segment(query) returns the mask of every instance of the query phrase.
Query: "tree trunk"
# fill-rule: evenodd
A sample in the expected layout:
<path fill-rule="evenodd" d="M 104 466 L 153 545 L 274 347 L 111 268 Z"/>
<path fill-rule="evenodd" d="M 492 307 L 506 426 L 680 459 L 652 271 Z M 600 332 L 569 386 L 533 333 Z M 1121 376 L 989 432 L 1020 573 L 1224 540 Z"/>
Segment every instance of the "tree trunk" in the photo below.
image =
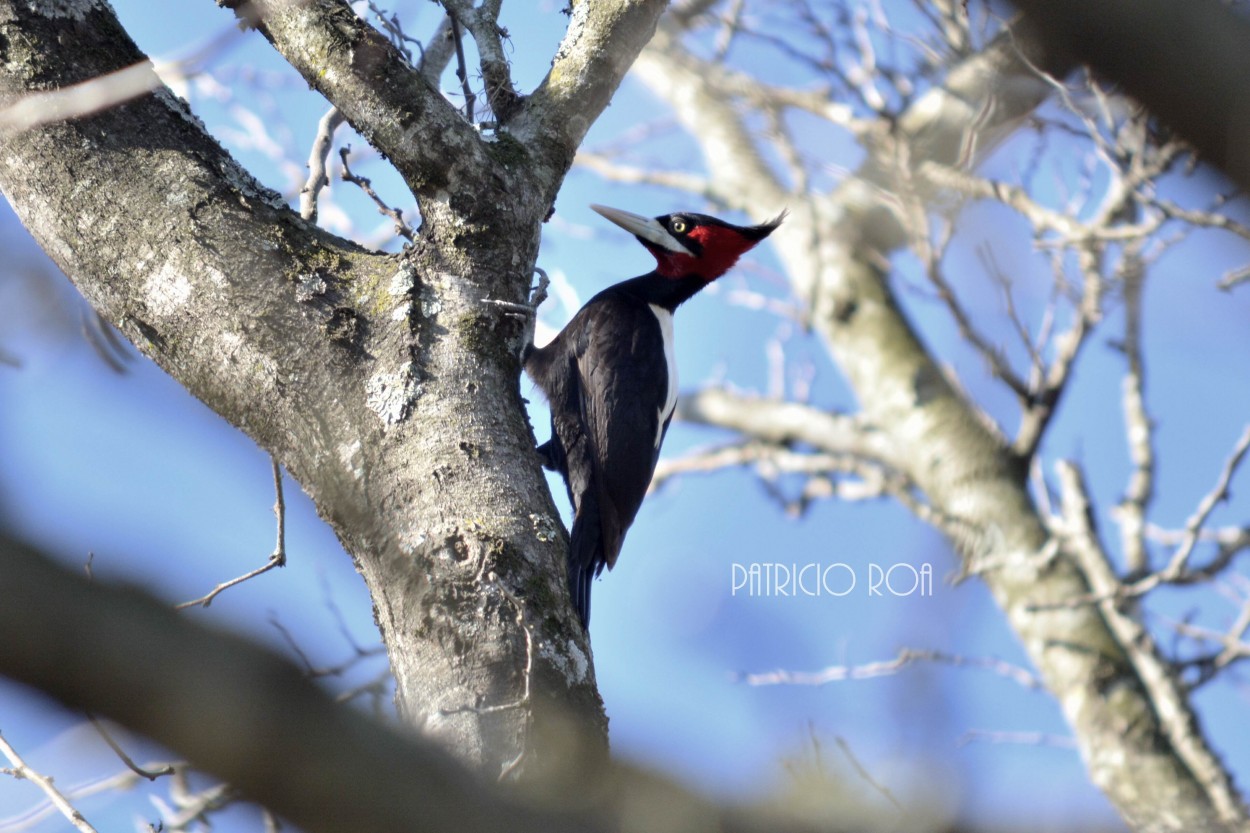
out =
<path fill-rule="evenodd" d="M 651 33 L 663 2 L 579 3 L 550 76 L 530 97 L 511 102 L 508 121 L 486 140 L 390 44 L 339 0 L 249 4 L 250 21 L 395 164 L 419 199 L 423 218 L 416 242 L 400 256 L 371 253 L 309 225 L 231 159 L 180 100 L 152 78 L 151 90 L 113 108 L 3 133 L 0 186 L 31 233 L 102 315 L 191 392 L 273 454 L 307 491 L 365 577 L 396 680 L 398 707 L 404 720 L 443 740 L 467 763 L 496 778 L 569 751 L 544 751 L 544 727 L 573 725 L 595 755 L 606 749 L 606 720 L 597 691 L 589 644 L 568 602 L 562 573 L 567 537 L 542 475 L 518 387 L 521 326 L 485 299 L 526 300 L 542 226 L 578 144 Z M 144 61 L 104 0 L 16 2 L 0 2 L 0 96 L 65 88 Z M 53 97 L 37 103 L 45 114 L 74 103 Z"/>

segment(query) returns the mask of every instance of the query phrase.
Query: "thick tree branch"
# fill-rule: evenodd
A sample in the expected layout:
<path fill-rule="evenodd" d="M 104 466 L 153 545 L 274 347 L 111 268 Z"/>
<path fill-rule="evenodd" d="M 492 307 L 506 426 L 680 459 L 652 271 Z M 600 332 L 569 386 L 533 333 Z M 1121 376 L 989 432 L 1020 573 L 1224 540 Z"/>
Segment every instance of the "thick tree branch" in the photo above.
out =
<path fill-rule="evenodd" d="M 537 141 L 543 148 L 547 166 L 561 178 L 570 165 L 582 140 L 615 91 L 637 56 L 653 35 L 657 21 L 668 0 L 602 0 L 598 2 L 577 2 L 572 5 L 572 20 L 547 75 L 526 102 L 525 109 L 512 124 L 512 131 L 525 142 Z"/>
<path fill-rule="evenodd" d="M 461 178 L 477 179 L 491 165 L 476 131 L 382 33 L 356 15 L 344 0 L 307 0 L 295 3 L 284 0 L 229 0 L 225 4 L 241 15 L 254 16 L 259 30 L 314 89 L 323 94 L 372 145 L 391 160 L 418 197 L 450 189 Z"/>
<path fill-rule="evenodd" d="M 445 751 L 410 733 L 398 733 L 333 700 L 290 662 L 237 636 L 198 625 L 138 589 L 93 583 L 0 534 L 0 588 L 7 602 L 0 606 L 0 673 L 35 687 L 70 706 L 94 710 L 179 752 L 309 833 L 357 833 L 362 830 L 425 833 L 596 833 L 643 828 L 660 833 L 707 829 L 736 833 L 807 833 L 830 830 L 826 819 L 817 825 L 718 807 L 656 777 L 620 765 L 589 767 L 570 753 L 544 780 L 508 793 L 475 778 Z"/>
<path fill-rule="evenodd" d="M 237 637 L 198 626 L 139 591 L 92 584 L 54 565 L 9 539 L 0 539 L 0 573 L 10 603 L 0 606 L 0 630 L 10 635 L 0 642 L 0 671 L 76 707 L 89 708 L 183 752 L 199 766 L 245 788 L 248 794 L 309 831 L 410 830 L 573 830 L 571 826 L 540 827 L 523 809 L 482 793 L 470 776 L 445 753 L 398 736 L 347 708 L 339 707 L 290 663 Z M 66 657 L 90 658 L 89 662 L 65 661 Z"/>
<path fill-rule="evenodd" d="M 722 389 L 710 388 L 680 396 L 675 416 L 681 421 L 727 428 L 773 444 L 802 443 L 830 454 L 844 454 L 891 466 L 896 466 L 895 456 L 887 437 L 857 417 L 825 412 L 813 407 L 796 403 L 749 397 Z"/>
<path fill-rule="evenodd" d="M 1194 145 L 1205 159 L 1222 169 L 1244 189 L 1250 189 L 1250 159 L 1244 151 L 1250 143 L 1250 23 L 1244 14 L 1217 0 L 1186 0 L 1183 4 L 1169 0 L 1015 0 L 1053 46 L 1065 49 L 1124 86 L 1127 91 Z"/>
<path fill-rule="evenodd" d="M 333 438 L 320 429 L 324 422 L 306 418 L 307 408 L 352 425 L 363 417 L 345 406 L 334 369 L 355 362 L 356 337 L 337 327 L 342 310 L 355 304 L 346 286 L 365 287 L 384 280 L 389 264 L 302 222 L 275 194 L 259 184 L 214 141 L 180 101 L 163 88 L 91 117 L 35 129 L 5 139 L 0 185 L 29 230 L 68 276 L 77 281 L 96 309 L 198 396 L 269 448 L 294 471 L 309 472 L 334 463 Z M 55 4 L 3 3 L 8 42 L 28 45 L 0 70 L 0 96 L 15 97 L 33 86 L 61 86 L 144 60 L 103 3 L 86 13 L 87 26 L 64 26 Z M 294 377 L 304 381 L 297 389 L 288 385 Z M 301 297 L 300 286 L 318 287 Z"/>

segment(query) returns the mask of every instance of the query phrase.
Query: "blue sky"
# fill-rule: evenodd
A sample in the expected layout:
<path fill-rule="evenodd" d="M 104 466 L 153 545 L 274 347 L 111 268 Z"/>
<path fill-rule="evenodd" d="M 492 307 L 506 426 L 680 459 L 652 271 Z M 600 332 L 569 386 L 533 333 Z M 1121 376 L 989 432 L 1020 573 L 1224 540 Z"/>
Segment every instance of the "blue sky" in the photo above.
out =
<path fill-rule="evenodd" d="M 956 562 L 942 538 L 895 504 L 816 503 L 801 520 L 786 519 L 750 473 L 735 471 L 673 482 L 644 505 L 616 570 L 595 585 L 594 650 L 616 753 L 663 769 L 719 796 L 755 796 L 794 784 L 786 763 L 805 758 L 817 738 L 827 767 L 874 806 L 889 806 L 861 782 L 835 742 L 840 737 L 873 777 L 905 801 L 934 802 L 981 821 L 1025 814 L 1040 830 L 1117 818 L 1087 778 L 1075 751 L 1062 745 L 968 740 L 969 732 L 1068 735 L 1059 710 L 1048 696 L 988 672 L 928 665 L 888 677 L 811 687 L 743 685 L 735 674 L 889 660 L 904 646 L 1028 664 L 983 587 L 977 581 L 951 586 Z M 0 301 L 9 307 L 0 347 L 22 358 L 22 369 L 0 368 L 0 492 L 17 527 L 77 564 L 93 553 L 96 576 L 139 580 L 170 601 L 187 600 L 263 562 L 274 544 L 269 457 L 134 351 L 126 375 L 110 373 L 78 335 L 81 300 L 54 278 L 5 208 L 0 233 L 11 263 L 34 264 L 0 281 Z M 1160 431 L 1159 521 L 1180 526 L 1214 479 L 1250 414 L 1250 288 L 1223 294 L 1212 288 L 1223 270 L 1247 261 L 1247 249 L 1206 231 L 1160 260 L 1147 285 L 1145 315 L 1151 406 Z M 316 662 L 341 662 L 352 650 L 323 600 L 332 599 L 359 644 L 377 642 L 363 583 L 298 486 L 287 479 L 289 567 L 226 593 L 210 609 L 187 614 L 233 626 L 282 648 L 277 618 Z M 302 171 L 274 158 L 302 159 L 325 103 L 283 68 L 261 37 L 244 35 L 212 68 L 219 85 L 197 85 L 193 104 L 209 126 L 263 182 L 288 193 Z M 654 188 L 612 186 L 583 171 L 571 174 L 545 232 L 540 266 L 564 273 L 580 298 L 652 267 L 646 251 L 586 208 L 598 201 L 648 215 L 705 207 Z M 764 247 L 720 287 L 683 307 L 677 319 L 679 373 L 687 390 L 715 380 L 762 392 L 768 370 L 763 344 L 789 327 L 783 320 L 727 303 L 728 290 L 742 287 L 782 296 L 773 254 Z M 1117 304 L 1089 347 L 1042 453 L 1048 471 L 1060 457 L 1082 461 L 1099 502 L 1104 529 L 1115 537 L 1108 511 L 1122 492 L 1129 472 L 1118 405 L 1123 359 L 1110 345 L 1123 329 Z M 762 599 L 732 594 L 732 564 L 751 561 L 847 563 L 865 583 L 870 565 L 932 565 L 932 595 Z M 78 719 L 0 680 L 0 731 L 65 787 L 120 768 Z M 141 48 L 156 56 L 176 53 L 232 25 L 230 14 L 203 2 L 159 18 L 140 0 L 114 3 Z M 900 296 L 934 350 L 958 371 L 971 396 L 1013 428 L 1011 408 L 941 309 L 916 294 Z M 505 13 L 518 87 L 533 88 L 567 24 L 555 1 Z M 1240 718 L 1250 697 L 1243 681 L 1199 696 L 1210 735 L 1244 782 L 1250 779 L 1250 750 Z M 798 333 L 788 342 L 791 373 L 812 372 L 814 400 L 824 406 L 853 407 L 842 380 L 817 346 Z M 589 146 L 618 140 L 658 110 L 640 84 L 628 79 L 589 137 Z M 1029 252 L 1028 232 L 993 210 L 969 212 L 968 223 L 1001 254 Z M 104 828 L 152 817 L 151 803 L 131 794 L 83 800 L 80 808 Z M 328 197 L 369 236 L 386 226 L 353 188 L 334 184 Z M 358 169 L 393 203 L 408 207 L 411 199 L 357 140 Z M 668 436 L 666 456 L 726 439 L 723 432 L 677 425 Z M 29 785 L 0 778 L 0 822 L 39 800 Z M 1020 300 L 1036 321 L 1045 277 L 1020 253 Z M 1214 521 L 1244 524 L 1250 510 L 1244 473 Z M 999 311 L 991 285 L 961 284 L 975 315 Z M 430 3 L 398 7 L 412 31 L 422 35 L 436 23 Z M 256 813 L 243 807 L 221 820 L 220 830 L 256 830 Z M 671 137 L 667 163 L 698 165 L 690 143 Z M 1236 607 L 1205 596 L 1202 615 L 1214 623 L 1235 615 Z M 65 298 L 61 313 L 47 314 L 28 298 L 43 291 Z M 1179 595 L 1162 606 L 1180 616 L 1193 601 Z M 546 414 L 536 405 L 532 417 L 540 440 L 546 436 Z M 545 319 L 558 327 L 573 310 L 553 308 Z M 379 670 L 375 660 L 351 672 L 365 681 Z M 134 738 L 140 757 L 161 752 Z M 55 817 L 35 829 L 62 829 Z M 267 131 L 258 143 L 256 115 Z"/>

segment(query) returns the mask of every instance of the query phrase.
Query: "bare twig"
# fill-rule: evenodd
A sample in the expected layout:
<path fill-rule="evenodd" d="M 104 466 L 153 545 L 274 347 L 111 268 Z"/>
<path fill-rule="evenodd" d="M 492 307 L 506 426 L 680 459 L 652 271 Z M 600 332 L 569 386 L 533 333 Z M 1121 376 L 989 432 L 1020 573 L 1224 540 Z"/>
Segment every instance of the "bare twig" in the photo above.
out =
<path fill-rule="evenodd" d="M 1039 678 L 1027 669 L 996 658 L 967 657 L 934 650 L 903 648 L 894 659 L 852 666 L 843 665 L 827 667 L 815 672 L 795 672 L 786 670 L 740 675 L 738 679 L 750 685 L 823 685 L 831 682 L 866 679 L 892 675 L 917 662 L 930 662 L 961 667 L 971 667 L 987 670 L 1011 680 L 1030 690 L 1043 690 L 1044 686 Z"/>
<path fill-rule="evenodd" d="M 395 231 L 406 239 L 411 242 L 415 240 L 415 234 L 412 228 L 404 221 L 402 209 L 389 207 L 377 194 L 372 187 L 370 179 L 357 176 L 351 172 L 348 162 L 348 156 L 352 149 L 348 146 L 339 149 L 342 165 L 342 179 L 358 186 L 374 203 L 380 214 L 390 217 L 395 223 Z"/>
<path fill-rule="evenodd" d="M 411 64 L 413 57 L 412 51 L 406 44 L 413 44 L 418 50 L 424 60 L 425 50 L 419 40 L 408 35 L 404 30 L 399 16 L 394 13 L 388 14 L 372 0 L 368 0 L 368 5 L 392 43 L 404 56 Z"/>
<path fill-rule="evenodd" d="M 902 806 L 889 789 L 875 780 L 853 752 L 848 742 L 842 736 L 835 736 L 835 741 L 860 778 L 872 788 L 884 797 L 896 808 L 901 810 Z"/>
<path fill-rule="evenodd" d="M 1078 749 L 1075 739 L 1069 736 L 1056 735 L 1048 733 L 1023 731 L 1019 732 L 992 731 L 972 729 L 967 731 L 957 740 L 956 745 L 961 747 L 976 741 L 987 741 L 993 743 L 1007 743 L 1034 746 L 1048 746 L 1065 749 Z"/>
<path fill-rule="evenodd" d="M 275 492 L 274 511 L 276 519 L 276 547 L 265 564 L 249 572 L 218 585 L 204 596 L 175 605 L 175 609 L 180 610 L 195 606 L 208 607 L 219 594 L 228 589 L 265 573 L 275 568 L 285 566 L 286 562 L 285 539 L 285 505 L 283 493 L 281 469 L 275 457 L 271 459 Z"/>
<path fill-rule="evenodd" d="M 1250 628 L 1250 595 L 1242 603 L 1238 616 L 1226 631 L 1220 631 L 1200 626 L 1184 621 L 1178 621 L 1162 617 L 1177 634 L 1202 643 L 1215 643 L 1217 650 L 1180 662 L 1181 667 L 1190 667 L 1198 669 L 1198 676 L 1189 682 L 1188 687 L 1191 691 L 1214 679 L 1222 671 L 1236 662 L 1250 658 L 1250 643 L 1243 641 Z"/>
<path fill-rule="evenodd" d="M 1189 559 L 1200 537 L 1201 532 L 1211 514 L 1219 503 L 1227 499 L 1232 479 L 1250 447 L 1250 424 L 1247 424 L 1230 455 L 1226 460 L 1215 485 L 1209 493 L 1203 497 L 1195 511 L 1186 522 L 1185 537 L 1166 567 L 1160 573 L 1161 581 L 1172 580 L 1184 573 Z"/>
<path fill-rule="evenodd" d="M 576 155 L 575 164 L 592 171 L 607 180 L 628 184 L 650 184 L 690 193 L 714 203 L 718 202 L 712 181 L 686 171 L 657 169 L 653 166 L 638 166 L 622 163 L 605 154 L 582 150 Z"/>
<path fill-rule="evenodd" d="M 317 219 L 317 202 L 321 189 L 328 185 L 327 161 L 331 148 L 335 131 L 346 120 L 341 111 L 332 106 L 320 119 L 308 160 L 309 175 L 300 193 L 300 214 L 304 219 L 315 223 Z"/>
<path fill-rule="evenodd" d="M 1115 600 L 1125 600 L 1141 596 L 1164 584 L 1191 584 L 1210 579 L 1224 569 L 1238 553 L 1250 545 L 1250 536 L 1237 529 L 1227 530 L 1228 534 L 1212 536 L 1220 543 L 1216 558 L 1197 569 L 1189 569 L 1188 562 L 1198 542 L 1204 538 L 1204 528 L 1207 520 L 1218 504 L 1227 498 L 1229 486 L 1234 475 L 1250 448 L 1250 424 L 1248 424 L 1226 460 L 1214 487 L 1200 502 L 1181 533 L 1167 539 L 1178 541 L 1176 550 L 1165 567 L 1129 583 L 1117 582 L 1109 587 L 1109 596 L 1097 591 L 1050 606 L 1054 608 L 1073 607 Z"/>
<path fill-rule="evenodd" d="M 107 730 L 103 722 L 97 718 L 90 712 L 86 712 L 87 718 L 106 743 L 130 771 L 152 782 L 162 776 L 174 774 L 176 770 L 176 766 L 172 764 L 165 764 L 155 769 L 146 769 L 137 764 L 123 749 Z"/>
<path fill-rule="evenodd" d="M 99 357 L 116 373 L 123 374 L 128 372 L 127 364 L 133 360 L 128 344 L 119 336 L 111 325 L 94 309 L 83 308 L 81 329 L 84 337 Z"/>
<path fill-rule="evenodd" d="M 991 343 L 972 322 L 971 318 L 946 278 L 942 264 L 945 244 L 949 242 L 949 236 L 944 237 L 943 244 L 938 247 L 930 247 L 926 235 L 922 232 L 916 232 L 917 242 L 923 246 L 926 275 L 954 320 L 962 338 L 978 352 L 987 363 L 993 375 L 1005 383 L 1020 400 L 1028 402 L 1030 392 L 1026 383 L 1015 371 L 999 346 Z M 948 235 L 954 227 L 948 226 Z"/>
<path fill-rule="evenodd" d="M 516 111 L 521 99 L 514 87 L 508 62 L 504 54 L 503 43 L 508 33 L 498 22 L 502 0 L 485 0 L 476 6 L 465 0 L 444 0 L 444 4 L 453 20 L 453 25 L 462 25 L 472 34 L 480 59 L 480 70 L 485 86 L 487 101 L 498 123 L 506 123 Z M 462 49 L 458 42 L 458 59 L 463 66 Z M 467 118 L 473 122 L 472 108 L 468 107 Z M 464 83 L 465 79 L 458 68 L 457 74 Z M 466 88 L 466 101 L 469 95 Z"/>
<path fill-rule="evenodd" d="M 28 766 L 17 752 L 0 733 L 0 751 L 8 760 L 12 764 L 12 768 L 0 768 L 0 772 L 21 780 L 28 780 L 42 790 L 51 802 L 74 827 L 83 833 L 96 833 L 96 830 L 55 786 L 51 778 L 36 771 Z"/>
<path fill-rule="evenodd" d="M 286 626 L 276 616 L 271 615 L 268 620 L 269 624 L 276 629 L 304 667 L 305 675 L 310 679 L 330 677 L 340 677 L 364 660 L 370 657 L 383 655 L 386 650 L 381 644 L 368 648 L 353 646 L 353 654 L 346 659 L 333 665 L 315 665 Z"/>
<path fill-rule="evenodd" d="M 467 71 L 467 64 L 463 44 L 463 37 L 461 23 L 454 4 L 448 3 L 446 7 L 451 24 L 451 32 L 455 47 L 455 53 L 457 62 L 456 71 L 456 76 L 461 83 L 464 98 L 465 116 L 468 122 L 473 123 L 476 98 L 469 83 Z"/>
<path fill-rule="evenodd" d="M 102 794 L 126 791 L 135 787 L 143 777 L 135 770 L 126 768 L 111 776 L 95 780 L 66 790 L 65 795 L 72 802 L 80 802 L 93 796 Z M 32 828 L 43 820 L 58 812 L 58 808 L 50 800 L 46 800 L 18 815 L 0 820 L 0 832 L 5 833 L 15 833 Z M 168 769 L 176 770 L 187 766 L 185 762 L 152 761 L 138 767 L 139 770 L 153 772 Z"/>
<path fill-rule="evenodd" d="M 238 796 L 237 790 L 225 783 L 218 783 L 201 790 L 192 790 L 189 778 L 189 772 L 185 769 L 178 769 L 171 783 L 170 798 L 173 803 L 172 807 L 162 801 L 154 801 L 162 810 L 162 822 L 164 829 L 171 831 L 185 831 L 194 823 L 204 820 L 210 812 L 222 809 L 232 803 Z"/>
<path fill-rule="evenodd" d="M 1017 455 L 1026 459 L 1032 456 L 1037 449 L 1062 396 L 1077 358 L 1103 313 L 1103 282 L 1101 270 L 1102 258 L 1101 248 L 1095 243 L 1088 240 L 1075 251 L 1084 282 L 1080 300 L 1071 325 L 1055 339 L 1055 356 L 1045 375 L 1041 390 L 1031 397 L 1029 406 L 1025 411 L 1012 448 Z"/>

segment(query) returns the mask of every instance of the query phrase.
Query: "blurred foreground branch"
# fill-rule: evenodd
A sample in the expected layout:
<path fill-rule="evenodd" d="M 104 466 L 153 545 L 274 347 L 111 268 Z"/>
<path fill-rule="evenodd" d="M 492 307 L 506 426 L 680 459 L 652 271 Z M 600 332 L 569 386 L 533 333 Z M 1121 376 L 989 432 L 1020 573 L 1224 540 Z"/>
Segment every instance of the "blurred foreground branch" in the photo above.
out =
<path fill-rule="evenodd" d="M 1224 3 L 1213 0 L 1097 0 L 1014 0 L 1052 46 L 1067 50 L 1119 84 L 1196 147 L 1204 159 L 1219 167 L 1244 189 L 1250 189 L 1250 158 L 1244 150 L 1250 142 L 1250 21 Z"/>
<path fill-rule="evenodd" d="M 373 830 L 542 833 L 642 830 L 658 833 L 708 829 L 743 832 L 872 829 L 863 823 L 830 827 L 834 808 L 824 807 L 818 827 L 786 815 L 715 806 L 662 779 L 617 765 L 588 769 L 570 755 L 566 766 L 510 794 L 476 779 L 448 753 L 427 741 L 392 731 L 334 700 L 286 660 L 241 638 L 194 623 L 138 589 L 93 583 L 24 545 L 0 535 L 0 589 L 7 602 L 0 606 L 0 673 L 34 687 L 71 706 L 92 709 L 185 754 L 196 765 L 240 787 L 248 797 L 309 832 Z M 906 820 L 911 831 L 935 830 L 944 820 L 925 818 L 926 808 Z"/>

